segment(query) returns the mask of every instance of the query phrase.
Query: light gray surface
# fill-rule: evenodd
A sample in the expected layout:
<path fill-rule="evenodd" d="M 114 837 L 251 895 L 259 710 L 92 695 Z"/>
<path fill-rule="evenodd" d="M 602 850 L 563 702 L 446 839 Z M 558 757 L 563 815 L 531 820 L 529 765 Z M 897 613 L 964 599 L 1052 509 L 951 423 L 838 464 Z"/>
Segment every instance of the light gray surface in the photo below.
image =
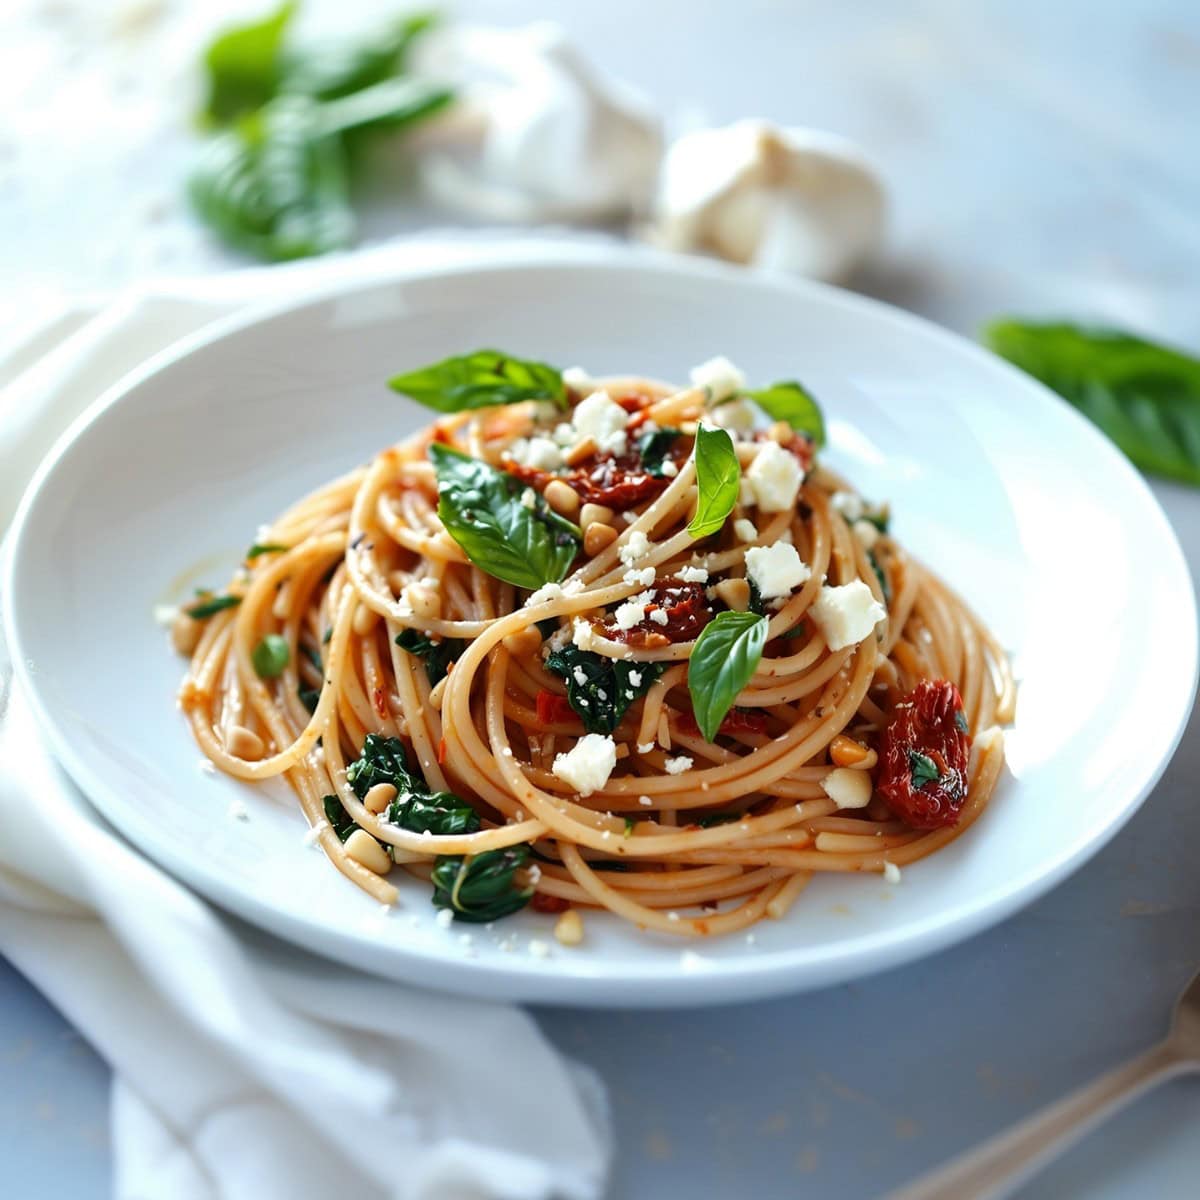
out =
<path fill-rule="evenodd" d="M 1043 0 L 845 5 L 611 0 L 554 7 L 599 63 L 651 91 L 671 114 L 701 111 L 715 121 L 756 114 L 829 128 L 861 140 L 885 172 L 895 203 L 889 257 L 860 286 L 969 333 L 996 311 L 1098 315 L 1200 347 L 1200 167 L 1193 128 L 1200 101 L 1200 11 L 1191 0 L 1048 4 Z M 1018 1118 L 1159 1036 L 1172 996 L 1200 961 L 1200 813 L 1195 802 L 1200 743 L 1195 719 L 1168 774 L 1130 826 L 1086 868 L 1040 903 L 992 932 L 928 961 L 850 986 L 788 1000 L 695 1013 L 543 1013 L 550 1037 L 600 1070 L 610 1085 L 620 1146 L 613 1197 L 871 1197 Z M 0 1144 L 8 1196 L 107 1196 L 104 1068 L 21 978 L 0 965 Z M 1192 1197 L 1200 1188 L 1200 1086 L 1184 1081 L 1156 1094 L 1106 1128 L 1021 1194 L 1025 1197 Z M 29 281 L 103 285 L 145 272 L 145 243 L 85 255 L 106 215 L 90 211 L 91 222 L 6 225 L 7 300 Z M 1200 495 L 1158 487 L 1196 576 L 1200 571 Z M 507 23 L 548 12 L 545 3 L 473 1 L 459 11 Z M 210 269 L 221 261 L 190 242 L 163 267 Z M 1103 563 L 1079 590 L 1103 586 Z M 169 185 L 152 174 L 137 176 L 140 187 Z M 119 203 L 99 188 L 96 205 Z"/>

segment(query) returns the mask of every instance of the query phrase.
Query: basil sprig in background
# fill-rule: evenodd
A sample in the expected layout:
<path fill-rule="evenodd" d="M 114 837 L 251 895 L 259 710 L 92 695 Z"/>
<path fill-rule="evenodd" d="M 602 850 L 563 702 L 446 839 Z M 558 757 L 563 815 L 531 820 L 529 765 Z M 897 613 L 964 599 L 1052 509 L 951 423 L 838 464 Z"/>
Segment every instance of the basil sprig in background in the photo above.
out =
<path fill-rule="evenodd" d="M 450 413 L 533 400 L 548 400 L 564 411 L 567 406 L 567 392 L 559 369 L 540 362 L 520 359 L 499 350 L 483 349 L 464 355 L 451 357 L 426 367 L 394 376 L 388 383 L 391 388 L 438 412 Z"/>
<path fill-rule="evenodd" d="M 1136 465 L 1148 472 L 1200 486 L 1200 360 L 1181 352 L 1123 332 L 1062 324 L 1039 324 L 1004 318 L 988 325 L 983 338 L 991 349 L 1056 391 L 1107 434 Z"/>

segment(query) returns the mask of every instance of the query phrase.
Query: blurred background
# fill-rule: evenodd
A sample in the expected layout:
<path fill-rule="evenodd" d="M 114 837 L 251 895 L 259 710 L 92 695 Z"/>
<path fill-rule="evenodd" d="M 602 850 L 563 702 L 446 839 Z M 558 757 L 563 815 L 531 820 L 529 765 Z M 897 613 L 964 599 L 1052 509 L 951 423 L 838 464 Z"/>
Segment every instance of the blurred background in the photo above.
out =
<path fill-rule="evenodd" d="M 468 236 L 552 235 L 676 244 L 691 253 L 731 247 L 709 227 L 713 189 L 764 236 L 739 250 L 776 270 L 815 270 L 971 335 L 998 313 L 1101 320 L 1192 348 L 1200 348 L 1200 9 L 1195 0 L 881 0 L 852 4 L 750 0 L 463 0 L 437 7 L 445 27 L 513 28 L 552 19 L 564 32 L 527 38 L 528 71 L 513 44 L 485 38 L 452 64 L 473 89 L 491 68 L 510 84 L 532 81 L 549 46 L 570 64 L 525 106 L 511 93 L 489 151 L 443 117 L 380 141 L 356 167 L 350 204 L 357 224 L 342 253 L 368 253 L 385 240 L 469 230 Z M 933 1165 L 1146 1045 L 1159 1033 L 1171 996 L 1196 959 L 1195 806 L 1180 761 L 1126 832 L 1065 886 L 1007 924 L 923 964 L 831 992 L 707 1013 L 541 1013 L 550 1038 L 601 1072 L 611 1091 L 620 1146 L 613 1195 L 872 1196 Z M 2 0 L 0 21 L 0 333 L 59 308 L 66 297 L 264 266 L 199 219 L 185 194 L 190 171 L 228 127 L 197 122 L 207 96 L 202 60 L 217 31 L 272 11 L 240 0 Z M 73 1198 L 109 1195 L 104 1064 L 17 975 L 0 962 L 0 1147 L 19 1181 L 41 1178 L 50 1163 Z M 1200 1093 L 1181 1082 L 1142 1103 L 1022 1192 L 1022 1197 L 1194 1197 Z M 699 144 L 702 170 L 665 197 L 656 152 L 625 159 L 606 130 L 651 131 L 663 148 L 747 117 L 812 131 L 777 143 Z M 289 37 L 369 32 L 404 9 L 372 0 L 305 0 Z M 1197 571 L 1200 511 L 1182 484 L 1156 484 Z M 846 1037 L 838 1045 L 805 1045 L 794 1031 L 832 1018 Z M 791 198 L 763 225 L 763 178 Z M 425 166 L 440 152 L 461 170 L 434 187 Z M 525 220 L 478 202 L 495 185 Z M 746 178 L 761 190 L 743 205 Z"/>

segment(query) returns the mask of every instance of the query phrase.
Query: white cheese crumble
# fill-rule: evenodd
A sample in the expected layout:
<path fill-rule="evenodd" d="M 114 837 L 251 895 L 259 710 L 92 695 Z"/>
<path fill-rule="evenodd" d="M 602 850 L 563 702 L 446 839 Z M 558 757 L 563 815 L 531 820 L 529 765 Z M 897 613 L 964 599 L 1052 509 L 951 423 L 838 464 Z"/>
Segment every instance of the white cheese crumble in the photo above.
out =
<path fill-rule="evenodd" d="M 665 760 L 664 766 L 667 773 L 671 775 L 676 775 L 684 773 L 693 766 L 693 759 L 688 756 L 682 755 L 675 757 L 670 757 Z"/>
<path fill-rule="evenodd" d="M 181 612 L 180 605 L 156 604 L 153 608 L 153 618 L 156 624 L 162 627 L 171 627 Z"/>
<path fill-rule="evenodd" d="M 655 747 L 655 742 L 651 741 L 646 743 L 638 743 L 636 748 L 639 754 L 647 754 L 653 751 Z"/>
<path fill-rule="evenodd" d="M 577 441 L 582 441 L 589 436 L 593 438 L 602 452 L 623 453 L 626 448 L 625 430 L 629 420 L 629 414 L 614 401 L 606 391 L 602 390 L 593 393 L 578 404 L 571 415 Z"/>
<path fill-rule="evenodd" d="M 628 680 L 631 686 L 635 688 L 640 687 L 642 682 L 642 672 L 631 670 L 628 675 Z"/>
<path fill-rule="evenodd" d="M 635 530 L 630 533 L 628 538 L 618 551 L 618 557 L 624 565 L 631 566 L 639 559 L 643 557 L 650 551 L 651 545 L 647 536 L 642 530 Z"/>
<path fill-rule="evenodd" d="M 558 583 L 550 582 L 531 594 L 526 602 L 525 607 L 563 598 L 564 590 Z"/>
<path fill-rule="evenodd" d="M 522 506 L 531 511 L 535 509 L 536 505 L 536 494 L 533 489 L 528 487 L 523 490 L 520 498 L 520 502 Z"/>
<path fill-rule="evenodd" d="M 624 583 L 635 584 L 645 587 L 654 584 L 656 577 L 656 570 L 652 565 L 639 569 L 631 569 L 625 572 L 623 579 Z"/>
<path fill-rule="evenodd" d="M 508 456 L 523 466 L 549 471 L 555 470 L 563 465 L 563 458 L 560 448 L 550 439 L 539 435 L 527 439 L 521 438 L 514 441 L 508 450 Z"/>
<path fill-rule="evenodd" d="M 856 520 L 852 526 L 852 531 L 864 549 L 871 550 L 879 539 L 880 535 L 878 528 L 871 522 L 866 520 Z"/>
<path fill-rule="evenodd" d="M 569 752 L 556 755 L 552 767 L 552 773 L 570 785 L 582 796 L 586 796 L 605 786 L 616 764 L 616 746 L 611 736 L 590 733 L 584 735 Z"/>
<path fill-rule="evenodd" d="M 227 815 L 232 819 L 245 822 L 249 820 L 249 812 L 244 802 L 240 798 L 235 798 L 228 805 Z"/>
<path fill-rule="evenodd" d="M 872 633 L 877 623 L 887 615 L 883 605 L 878 602 L 868 586 L 861 580 L 855 580 L 848 584 L 839 586 L 823 586 L 809 610 L 822 633 L 830 650 L 838 650 L 861 642 Z"/>
<path fill-rule="evenodd" d="M 664 609 L 659 608 L 652 611 L 649 615 L 650 621 L 664 627 L 669 624 L 669 617 L 667 613 Z"/>
<path fill-rule="evenodd" d="M 593 629 L 590 623 L 580 618 L 575 618 L 572 637 L 573 644 L 578 648 L 586 650 L 593 649 L 597 640 Z"/>
<path fill-rule="evenodd" d="M 745 518 L 738 518 L 734 523 L 734 532 L 738 539 L 743 542 L 752 542 L 757 540 L 758 532 L 756 527 L 753 522 Z"/>
<path fill-rule="evenodd" d="M 883 876 L 886 882 L 893 884 L 898 884 L 901 880 L 901 872 L 899 867 L 891 861 L 885 860 L 883 870 Z"/>
<path fill-rule="evenodd" d="M 717 356 L 691 369 L 689 375 L 691 383 L 696 387 L 705 389 L 710 403 L 715 404 L 741 391 L 745 386 L 745 378 L 740 369 L 724 356 Z"/>
<path fill-rule="evenodd" d="M 323 820 L 307 829 L 302 839 L 303 844 L 309 847 L 314 847 L 319 840 L 321 832 L 328 827 L 328 822 Z"/>
<path fill-rule="evenodd" d="M 682 582 L 697 583 L 704 583 L 708 581 L 709 575 L 707 568 L 699 565 L 687 565 L 678 572 L 678 577 Z"/>
<path fill-rule="evenodd" d="M 641 623 L 645 615 L 645 602 L 636 597 L 621 604 L 615 611 L 614 617 L 617 627 L 622 630 L 629 630 Z"/>
<path fill-rule="evenodd" d="M 802 561 L 794 546 L 781 540 L 770 546 L 752 546 L 745 551 L 746 571 L 757 587 L 764 601 L 790 595 L 793 589 L 811 578 L 811 567 Z"/>
<path fill-rule="evenodd" d="M 586 370 L 578 366 L 574 366 L 563 369 L 561 376 L 563 384 L 575 391 L 586 392 L 592 387 L 592 379 Z"/>
<path fill-rule="evenodd" d="M 678 474 L 678 468 L 672 459 L 664 459 L 660 467 L 661 474 L 665 477 L 672 478 Z"/>
<path fill-rule="evenodd" d="M 721 405 L 712 411 L 712 419 L 716 425 L 734 434 L 751 434 L 758 423 L 759 409 L 747 398 L 740 398 Z"/>
<path fill-rule="evenodd" d="M 739 495 L 738 502 L 741 507 L 748 508 L 755 506 L 757 502 L 756 495 L 752 486 L 744 475 L 739 482 Z"/>
<path fill-rule="evenodd" d="M 453 910 L 449 908 L 442 908 L 436 913 L 435 922 L 440 929 L 448 929 L 453 921 Z"/>
<path fill-rule="evenodd" d="M 763 512 L 781 512 L 793 508 L 803 477 L 803 471 L 796 457 L 773 441 L 768 440 L 762 443 L 745 476 L 752 490 L 758 506 Z"/>
<path fill-rule="evenodd" d="M 573 676 L 576 683 L 581 686 L 586 686 L 589 678 L 586 672 L 581 667 L 576 666 L 573 671 Z"/>
<path fill-rule="evenodd" d="M 862 518 L 864 508 L 863 501 L 857 494 L 847 491 L 839 491 L 832 494 L 830 500 L 831 506 L 845 518 L 848 522 L 852 523 Z"/>
<path fill-rule="evenodd" d="M 639 805 L 646 807 L 652 807 L 652 801 L 650 797 L 646 795 L 639 795 L 638 799 Z"/>
<path fill-rule="evenodd" d="M 842 767 L 832 770 L 822 781 L 822 787 L 828 796 L 833 799 L 839 809 L 856 809 L 865 808 L 871 799 L 872 785 L 868 771 Z"/>
<path fill-rule="evenodd" d="M 528 947 L 529 953 L 532 957 L 543 959 L 548 958 L 551 953 L 551 948 L 548 943 L 540 939 L 530 939 Z"/>

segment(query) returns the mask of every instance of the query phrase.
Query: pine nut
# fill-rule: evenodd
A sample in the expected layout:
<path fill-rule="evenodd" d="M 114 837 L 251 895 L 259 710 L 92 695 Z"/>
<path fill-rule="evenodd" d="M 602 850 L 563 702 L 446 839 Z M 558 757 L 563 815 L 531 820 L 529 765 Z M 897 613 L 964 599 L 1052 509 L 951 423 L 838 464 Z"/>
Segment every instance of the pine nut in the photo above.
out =
<path fill-rule="evenodd" d="M 794 435 L 792 428 L 786 421 L 778 421 L 771 426 L 767 435 L 770 439 L 781 445 L 787 445 L 792 439 Z"/>
<path fill-rule="evenodd" d="M 537 653 L 542 643 L 541 633 L 534 626 L 509 635 L 503 639 L 503 645 L 514 658 L 527 658 Z"/>
<path fill-rule="evenodd" d="M 611 526 L 600 522 L 595 522 L 586 528 L 584 532 L 584 551 L 590 557 L 594 557 L 610 546 L 618 537 L 618 531 Z"/>
<path fill-rule="evenodd" d="M 744 612 L 748 610 L 750 598 L 750 588 L 746 579 L 724 579 L 716 585 L 715 590 L 717 597 L 733 611 Z"/>
<path fill-rule="evenodd" d="M 387 875 L 393 866 L 391 858 L 374 837 L 364 829 L 358 829 L 352 833 L 345 843 L 345 851 L 347 856 L 377 875 Z"/>
<path fill-rule="evenodd" d="M 598 445 L 593 437 L 589 435 L 566 452 L 563 459 L 567 465 L 573 467 L 596 454 L 598 449 Z"/>
<path fill-rule="evenodd" d="M 822 788 L 839 808 L 853 809 L 864 808 L 869 804 L 872 793 L 872 780 L 866 772 L 849 768 L 839 767 L 828 774 L 822 781 Z"/>
<path fill-rule="evenodd" d="M 236 724 L 229 729 L 226 738 L 226 748 L 229 754 L 244 761 L 259 761 L 263 756 L 265 747 L 262 739 L 250 730 Z"/>
<path fill-rule="evenodd" d="M 370 813 L 377 814 L 382 813 L 397 796 L 397 790 L 395 786 L 389 783 L 384 782 L 375 785 L 368 790 L 363 799 L 364 806 Z"/>
<path fill-rule="evenodd" d="M 190 656 L 196 648 L 202 632 L 201 623 L 182 611 L 172 622 L 170 636 L 172 645 L 176 652 L 185 656 Z"/>
<path fill-rule="evenodd" d="M 413 610 L 415 616 L 422 619 L 436 619 L 440 617 L 441 611 L 441 599 L 439 594 L 426 586 L 418 584 L 409 584 L 404 591 L 404 596 Z"/>
<path fill-rule="evenodd" d="M 379 613 L 365 605 L 361 605 L 356 611 L 352 622 L 353 632 L 360 637 L 367 637 L 372 633 L 379 619 Z"/>
<path fill-rule="evenodd" d="M 867 756 L 868 750 L 858 742 L 844 735 L 837 735 L 830 744 L 830 757 L 836 766 L 843 767 L 850 767 L 855 765 Z"/>
<path fill-rule="evenodd" d="M 579 495 L 568 484 L 561 480 L 555 479 L 548 483 L 543 494 L 547 503 L 555 512 L 567 517 L 572 517 L 579 511 L 580 503 Z"/>
<path fill-rule="evenodd" d="M 585 531 L 591 524 L 599 522 L 611 525 L 615 517 L 614 511 L 607 506 L 591 503 L 587 503 L 582 506 L 580 513 L 580 525 Z"/>
<path fill-rule="evenodd" d="M 562 945 L 571 946 L 579 945 L 583 941 L 584 929 L 581 915 L 574 909 L 567 909 L 558 919 L 554 928 L 554 936 Z"/>

